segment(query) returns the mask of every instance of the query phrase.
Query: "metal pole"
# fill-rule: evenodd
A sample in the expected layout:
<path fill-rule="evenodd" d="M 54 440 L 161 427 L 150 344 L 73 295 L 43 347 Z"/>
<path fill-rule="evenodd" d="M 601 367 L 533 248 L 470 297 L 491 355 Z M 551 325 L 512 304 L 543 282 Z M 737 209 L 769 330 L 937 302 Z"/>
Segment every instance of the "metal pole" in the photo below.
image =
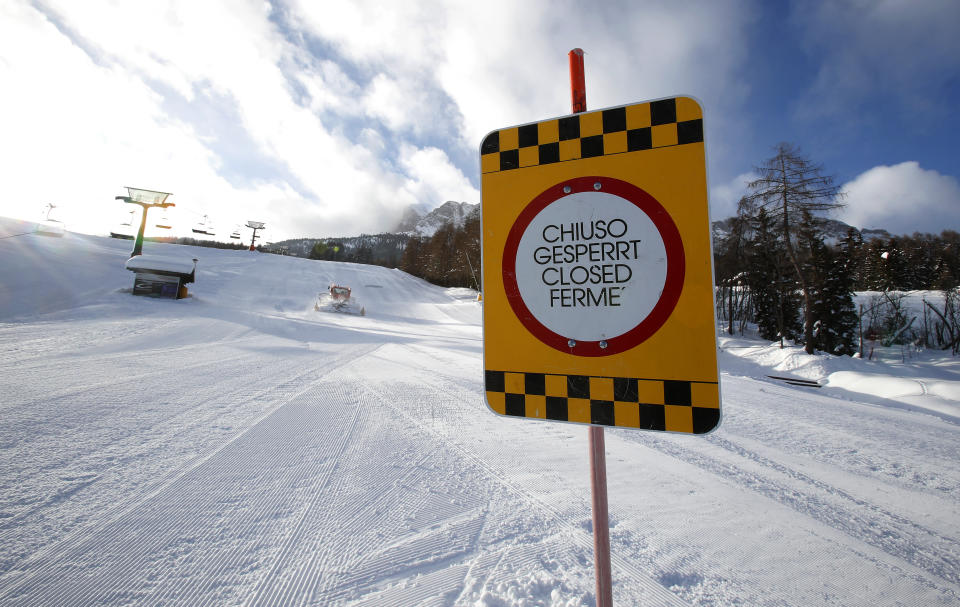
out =
<path fill-rule="evenodd" d="M 145 230 L 147 217 L 147 212 L 150 205 L 132 200 L 128 197 L 124 196 L 116 196 L 115 200 L 121 200 L 126 203 L 135 204 L 142 207 L 142 215 L 139 229 L 136 236 L 133 250 L 130 257 L 134 257 L 142 254 L 142 249 Z"/>
<path fill-rule="evenodd" d="M 594 540 L 596 592 L 596 607 L 613 607 L 610 557 L 609 524 L 606 473 L 604 430 L 602 426 L 589 426 L 589 443 L 592 498 L 592 521 Z M 571 104 L 573 113 L 586 112 L 586 100 L 583 53 L 582 49 L 576 48 L 568 52 L 571 89 Z"/>
<path fill-rule="evenodd" d="M 115 196 L 115 200 L 121 200 L 125 203 L 132 204 L 136 204 L 143 209 L 139 230 L 135 238 L 135 242 L 133 250 L 131 254 L 131 258 L 142 254 L 142 250 L 148 210 L 154 207 L 168 208 L 176 205 L 172 203 L 164 203 L 154 204 L 133 200 L 127 196 Z"/>
<path fill-rule="evenodd" d="M 134 248 L 131 254 L 131 257 L 137 256 L 142 254 L 142 250 L 147 219 L 148 206 L 144 204 L 135 203 L 142 207 L 142 214 L 141 223 L 137 235 L 136 235 Z"/>
<path fill-rule="evenodd" d="M 609 524 L 606 473 L 604 429 L 599 426 L 590 426 L 589 431 L 589 441 L 592 493 L 592 517 L 594 540 L 597 607 L 612 607 L 612 578 L 610 562 Z"/>

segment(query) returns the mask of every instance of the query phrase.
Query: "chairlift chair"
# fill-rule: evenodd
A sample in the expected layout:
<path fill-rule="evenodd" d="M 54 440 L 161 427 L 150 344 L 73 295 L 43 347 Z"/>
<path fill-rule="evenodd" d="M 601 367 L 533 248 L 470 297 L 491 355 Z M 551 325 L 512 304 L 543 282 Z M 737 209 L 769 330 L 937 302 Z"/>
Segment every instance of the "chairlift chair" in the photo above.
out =
<path fill-rule="evenodd" d="M 63 237 L 65 231 L 63 222 L 51 218 L 50 214 L 55 207 L 57 206 L 49 202 L 46 207 L 45 219 L 36 225 L 36 233 L 47 236 Z"/>
<path fill-rule="evenodd" d="M 195 233 L 209 235 L 215 235 L 212 225 L 209 224 L 207 215 L 204 215 L 202 220 L 195 225 L 191 230 Z"/>
<path fill-rule="evenodd" d="M 127 233 L 129 232 L 123 228 L 129 228 L 132 232 L 133 220 L 134 216 L 136 213 L 136 209 L 134 209 L 129 211 L 129 217 L 127 221 L 120 223 L 117 230 L 110 232 L 110 236 L 113 238 L 132 240 L 134 237 L 132 233 Z"/>
<path fill-rule="evenodd" d="M 172 229 L 172 226 L 169 221 L 166 211 L 161 218 L 158 223 L 155 224 L 155 227 L 163 229 Z"/>

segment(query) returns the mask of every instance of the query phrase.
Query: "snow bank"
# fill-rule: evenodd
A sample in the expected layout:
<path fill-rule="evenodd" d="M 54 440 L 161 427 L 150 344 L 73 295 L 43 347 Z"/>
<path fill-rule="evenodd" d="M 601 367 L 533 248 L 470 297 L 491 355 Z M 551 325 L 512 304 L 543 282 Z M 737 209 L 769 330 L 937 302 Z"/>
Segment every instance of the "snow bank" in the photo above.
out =
<path fill-rule="evenodd" d="M 960 420 L 960 381 L 933 377 L 903 377 L 888 373 L 849 371 L 839 371 L 830 374 L 827 378 L 827 386 L 880 397 L 944 414 Z"/>
<path fill-rule="evenodd" d="M 801 346 L 788 343 L 781 349 L 778 343 L 743 337 L 731 337 L 722 333 L 718 339 L 721 352 L 721 367 L 726 373 L 768 381 L 776 381 L 769 376 L 790 377 L 818 382 L 827 393 L 837 390 L 847 393 L 872 396 L 875 403 L 896 406 L 902 405 L 935 413 L 960 421 L 960 358 L 951 356 L 940 351 L 911 348 L 908 356 L 902 346 L 886 348 L 875 344 L 872 360 L 832 355 L 820 352 L 809 356 Z"/>

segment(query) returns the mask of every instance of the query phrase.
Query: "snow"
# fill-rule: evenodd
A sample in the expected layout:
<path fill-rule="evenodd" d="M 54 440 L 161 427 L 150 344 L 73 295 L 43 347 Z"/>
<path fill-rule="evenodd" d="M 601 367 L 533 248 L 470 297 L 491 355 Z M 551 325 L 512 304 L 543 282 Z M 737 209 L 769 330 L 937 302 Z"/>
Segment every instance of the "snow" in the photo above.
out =
<path fill-rule="evenodd" d="M 947 420 L 960 423 L 960 360 L 945 353 L 898 346 L 877 352 L 875 360 L 836 356 L 820 353 L 812 356 L 805 354 L 801 346 L 791 345 L 781 349 L 778 342 L 769 344 L 753 340 L 722 335 L 719 339 L 720 350 L 728 355 L 724 368 L 729 374 L 757 375 L 766 368 L 765 377 L 776 375 L 816 381 L 827 388 L 828 393 L 853 397 L 870 402 L 942 415 Z M 920 293 L 913 296 L 919 300 Z"/>
<path fill-rule="evenodd" d="M 125 263 L 125 269 L 132 271 L 140 271 L 149 272 L 153 271 L 168 272 L 183 274 L 189 274 L 193 273 L 195 266 L 193 258 L 187 257 L 176 257 L 156 255 L 139 255 L 128 259 Z"/>
<path fill-rule="evenodd" d="M 0 555 L 0 605 L 365 605 L 562 606 L 594 604 L 587 429 L 569 424 L 497 417 L 483 404 L 481 309 L 472 290 L 438 288 L 397 270 L 237 251 L 145 243 L 145 254 L 199 259 L 196 285 L 184 300 L 133 297 L 124 264 L 132 243 L 70 233 L 57 240 L 23 232 L 17 222 L 0 220 Z M 718 431 L 704 437 L 607 429 L 606 436 L 615 603 L 619 605 L 871 606 L 960 604 L 960 430 L 957 360 L 930 351 L 891 351 L 869 360 L 807 355 L 755 339 L 720 339 L 724 419 Z M 316 296 L 332 282 L 349 286 L 365 307 L 366 316 L 314 311 Z M 791 386 L 768 375 L 815 379 L 823 388 Z"/>

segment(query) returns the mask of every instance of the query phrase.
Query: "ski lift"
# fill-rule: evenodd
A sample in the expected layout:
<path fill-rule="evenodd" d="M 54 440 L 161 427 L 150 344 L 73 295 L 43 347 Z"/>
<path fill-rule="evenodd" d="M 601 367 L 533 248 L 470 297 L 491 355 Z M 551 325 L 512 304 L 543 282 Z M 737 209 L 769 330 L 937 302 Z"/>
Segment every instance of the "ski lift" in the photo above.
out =
<path fill-rule="evenodd" d="M 132 240 L 134 237 L 132 233 L 133 220 L 136 210 L 134 209 L 129 211 L 129 216 L 128 220 L 119 224 L 118 230 L 110 232 L 110 236 L 114 238 Z M 126 228 L 131 228 L 128 230 L 124 229 Z"/>
<path fill-rule="evenodd" d="M 165 211 L 159 222 L 155 224 L 155 227 L 163 229 L 172 229 L 172 226 L 169 221 L 167 213 Z"/>
<path fill-rule="evenodd" d="M 241 237 L 240 231 L 238 226 L 230 235 L 230 238 L 235 239 L 240 239 Z"/>
<path fill-rule="evenodd" d="M 65 231 L 63 223 L 61 221 L 51 218 L 50 215 L 52 211 L 57 206 L 49 202 L 46 206 L 46 212 L 44 220 L 36 226 L 36 233 L 42 235 L 49 236 L 62 237 Z"/>
<path fill-rule="evenodd" d="M 199 234 L 211 235 L 215 235 L 213 227 L 208 220 L 208 216 L 204 215 L 202 220 L 195 225 L 192 229 L 193 232 Z"/>

